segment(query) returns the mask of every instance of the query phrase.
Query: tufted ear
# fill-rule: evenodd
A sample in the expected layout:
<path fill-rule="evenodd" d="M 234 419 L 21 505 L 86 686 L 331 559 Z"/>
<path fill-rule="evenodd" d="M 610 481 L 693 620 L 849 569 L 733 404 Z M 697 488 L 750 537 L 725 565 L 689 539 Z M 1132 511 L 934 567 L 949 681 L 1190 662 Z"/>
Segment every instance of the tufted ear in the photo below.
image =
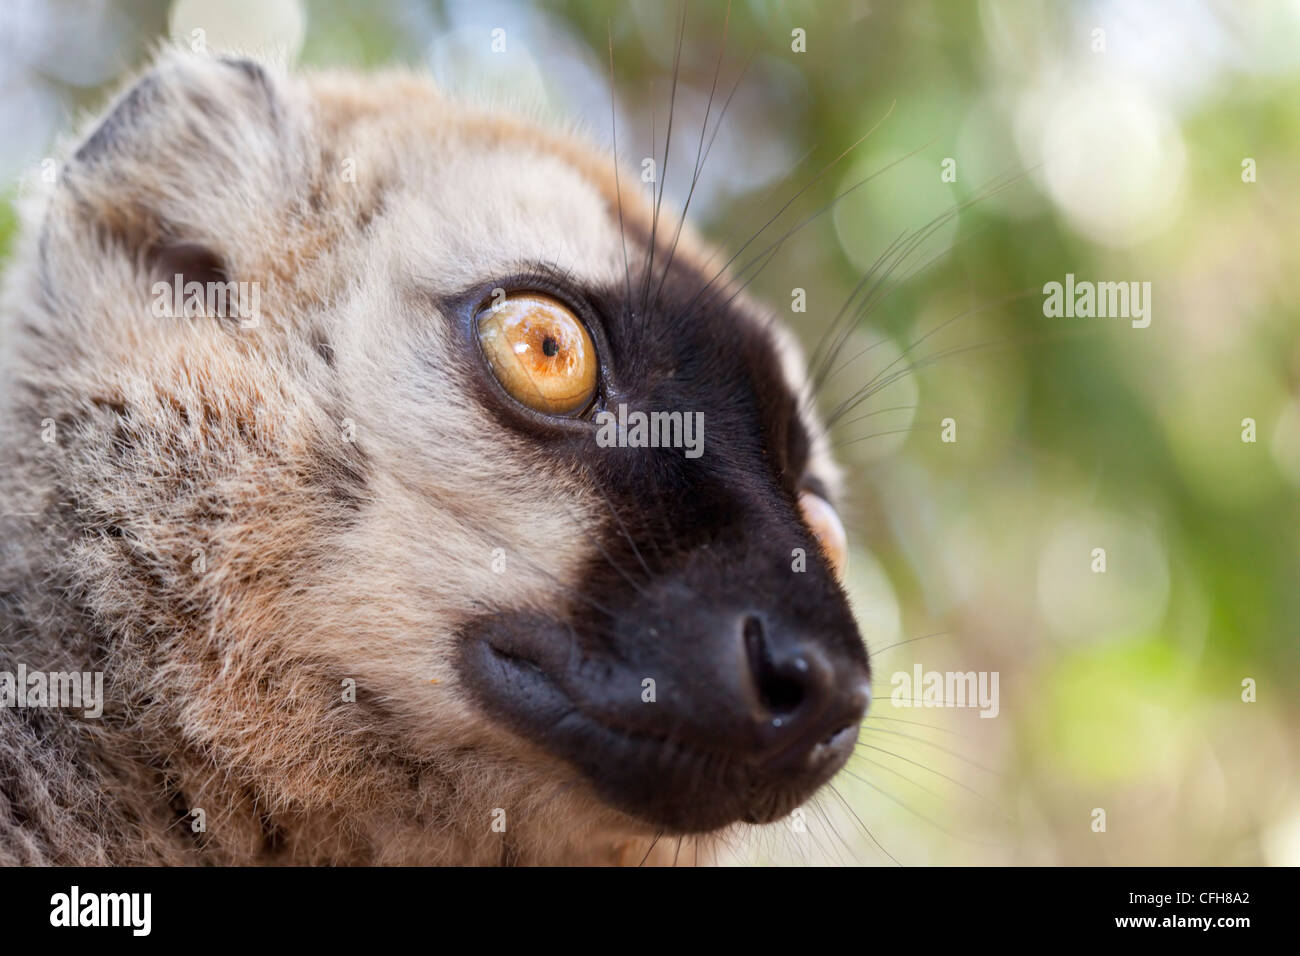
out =
<path fill-rule="evenodd" d="M 254 268 L 258 237 L 268 236 L 274 216 L 293 200 L 298 183 L 286 157 L 299 155 L 276 79 L 262 66 L 248 59 L 212 58 L 170 52 L 117 99 L 67 163 L 47 214 L 41 249 L 46 283 L 56 286 L 79 279 L 81 261 L 90 256 L 118 256 L 130 262 L 136 275 L 151 281 L 182 275 L 186 281 L 226 281 Z"/>

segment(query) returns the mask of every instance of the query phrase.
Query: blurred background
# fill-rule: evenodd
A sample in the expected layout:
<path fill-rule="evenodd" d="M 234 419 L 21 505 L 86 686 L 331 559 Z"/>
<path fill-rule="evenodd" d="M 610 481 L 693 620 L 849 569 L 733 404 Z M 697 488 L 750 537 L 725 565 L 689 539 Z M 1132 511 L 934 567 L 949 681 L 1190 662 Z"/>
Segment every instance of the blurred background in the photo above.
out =
<path fill-rule="evenodd" d="M 196 49 L 247 48 L 305 68 L 405 65 L 427 70 L 445 87 L 571 124 L 608 148 L 612 113 L 620 158 L 634 171 L 653 155 L 669 204 L 686 200 L 703 128 L 708 155 L 689 205 L 696 226 L 725 249 L 751 290 L 788 319 L 814 358 L 833 358 L 817 398 L 847 472 L 844 514 L 851 533 L 850 589 L 874 659 L 876 700 L 850 768 L 798 818 L 731 841 L 724 862 L 847 863 L 1300 864 L 1300 268 L 1300 2 L 1133 2 L 736 0 L 659 3 L 384 0 L 10 0 L 0 35 L 0 262 L 12 244 L 16 203 L 56 179 L 61 141 L 168 37 Z M 1043 287 L 1070 274 L 1081 282 L 1150 282 L 1150 320 L 1046 317 Z M 925 672 L 997 674 L 998 708 L 924 706 L 923 688 L 903 684 Z M 672 153 L 662 155 L 677 61 Z"/>

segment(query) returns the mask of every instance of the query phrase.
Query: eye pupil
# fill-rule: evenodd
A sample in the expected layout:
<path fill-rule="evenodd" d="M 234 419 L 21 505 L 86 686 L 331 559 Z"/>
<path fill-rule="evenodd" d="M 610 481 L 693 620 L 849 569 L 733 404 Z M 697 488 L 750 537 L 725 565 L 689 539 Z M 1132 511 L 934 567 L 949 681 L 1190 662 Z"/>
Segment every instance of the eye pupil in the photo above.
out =
<path fill-rule="evenodd" d="M 559 350 L 559 346 L 555 338 L 549 336 L 544 339 L 542 347 L 543 352 L 546 356 L 551 357 L 555 356 Z"/>

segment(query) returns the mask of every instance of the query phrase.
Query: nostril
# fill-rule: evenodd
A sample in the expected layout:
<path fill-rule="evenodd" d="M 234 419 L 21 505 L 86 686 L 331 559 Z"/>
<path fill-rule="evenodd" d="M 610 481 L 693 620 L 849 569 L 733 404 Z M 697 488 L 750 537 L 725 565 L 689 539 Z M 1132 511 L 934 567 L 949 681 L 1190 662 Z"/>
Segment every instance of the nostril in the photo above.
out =
<path fill-rule="evenodd" d="M 779 716 L 793 713 L 804 700 L 810 671 L 809 662 L 800 654 L 778 664 L 774 662 L 761 620 L 750 614 L 743 624 L 743 634 L 749 665 L 758 694 L 763 705 L 771 714 Z"/>

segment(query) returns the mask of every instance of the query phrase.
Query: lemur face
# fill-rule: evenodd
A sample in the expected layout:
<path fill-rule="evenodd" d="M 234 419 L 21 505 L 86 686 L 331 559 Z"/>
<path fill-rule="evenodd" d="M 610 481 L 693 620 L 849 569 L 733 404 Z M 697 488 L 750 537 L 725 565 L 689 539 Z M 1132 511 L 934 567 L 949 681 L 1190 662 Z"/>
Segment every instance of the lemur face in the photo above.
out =
<path fill-rule="evenodd" d="M 868 664 L 832 564 L 841 539 L 820 550 L 815 535 L 834 517 L 811 510 L 822 487 L 809 472 L 810 435 L 763 323 L 738 308 L 698 302 L 707 276 L 683 263 L 667 288 L 639 297 L 638 284 L 587 282 L 571 273 L 533 272 L 496 287 L 506 292 L 502 305 L 478 307 L 486 288 L 449 301 L 443 315 L 465 331 L 474 393 L 498 427 L 535 446 L 544 488 L 518 498 L 516 535 L 526 535 L 532 518 L 564 507 L 575 513 L 567 546 L 585 551 L 577 577 L 553 577 L 536 598 L 486 608 L 457 630 L 457 672 L 487 714 L 581 770 L 602 799 L 670 832 L 708 831 L 735 821 L 766 822 L 784 815 L 839 769 L 851 753 L 869 696 Z M 617 436 L 616 422 L 650 410 L 679 414 L 704 439 L 693 447 L 638 447 L 633 423 L 623 441 L 599 442 L 597 420 Z M 541 390 L 555 382 L 580 381 L 588 363 L 594 375 L 568 415 L 550 411 Z M 486 325 L 489 342 L 508 337 L 507 369 L 526 366 L 518 383 L 473 353 Z M 564 342 L 570 321 L 590 329 L 590 341 Z M 521 327 L 514 332 L 497 330 L 503 315 Z M 561 488 L 574 496 L 567 502 L 547 498 Z"/>
<path fill-rule="evenodd" d="M 579 845 L 593 834 L 697 833 L 786 815 L 846 762 L 870 697 L 868 660 L 836 572 L 845 542 L 831 505 L 835 479 L 807 399 L 795 343 L 717 270 L 721 260 L 578 140 L 454 105 L 411 76 L 281 78 L 247 62 L 169 59 L 122 100 L 69 162 L 40 239 L 40 302 L 65 351 L 31 373 L 34 387 L 62 401 L 76 439 L 56 468 L 81 488 L 84 532 L 72 572 L 92 614 L 110 634 L 167 634 L 148 651 L 159 679 L 135 705 L 162 708 L 185 744 L 295 821 L 326 812 L 370 841 L 452 842 L 467 860 L 489 854 L 491 813 L 504 808 L 519 852 Z M 154 315 L 155 281 L 257 282 L 260 312 L 254 322 Z M 636 434 L 636 413 L 663 432 Z M 201 574 L 186 563 L 196 548 L 206 556 Z"/>

